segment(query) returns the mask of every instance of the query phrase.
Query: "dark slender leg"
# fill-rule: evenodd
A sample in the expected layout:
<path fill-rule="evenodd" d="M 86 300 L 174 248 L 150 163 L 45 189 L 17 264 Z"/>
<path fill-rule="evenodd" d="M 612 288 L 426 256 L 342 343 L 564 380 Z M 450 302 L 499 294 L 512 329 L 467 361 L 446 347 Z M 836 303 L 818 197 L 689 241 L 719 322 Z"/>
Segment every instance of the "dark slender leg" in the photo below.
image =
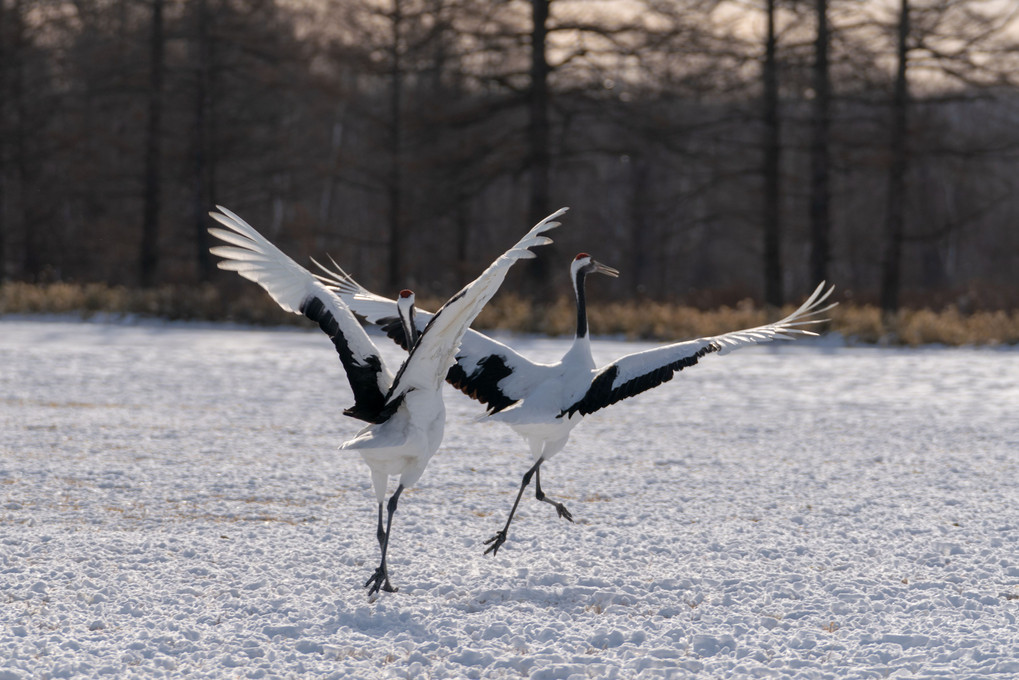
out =
<path fill-rule="evenodd" d="M 380 565 L 372 576 L 368 580 L 364 586 L 369 589 L 369 596 L 378 593 L 380 589 L 389 592 L 397 592 L 397 588 L 391 585 L 388 575 L 386 556 L 391 529 L 392 519 L 397 507 L 399 497 L 404 488 L 401 484 L 389 500 L 387 507 L 388 513 L 385 530 L 382 529 L 382 504 L 379 505 L 379 514 L 378 535 L 381 552 L 381 560 Z"/>
<path fill-rule="evenodd" d="M 571 522 L 573 522 L 572 514 L 567 510 L 563 503 L 554 501 L 545 496 L 541 488 L 540 481 L 540 469 L 535 469 L 535 482 L 536 490 L 535 495 L 538 500 L 551 504 L 555 507 L 560 518 L 564 518 Z"/>
<path fill-rule="evenodd" d="M 383 521 L 383 503 L 379 502 L 378 507 L 377 539 L 381 550 L 386 538 L 386 532 Z"/>
<path fill-rule="evenodd" d="M 538 470 L 544 459 L 539 459 L 523 476 L 519 491 L 505 525 L 503 529 L 484 542 L 490 546 L 485 550 L 485 554 L 491 553 L 495 556 L 499 548 L 507 539 L 507 532 L 524 491 L 529 484 L 532 477 Z"/>

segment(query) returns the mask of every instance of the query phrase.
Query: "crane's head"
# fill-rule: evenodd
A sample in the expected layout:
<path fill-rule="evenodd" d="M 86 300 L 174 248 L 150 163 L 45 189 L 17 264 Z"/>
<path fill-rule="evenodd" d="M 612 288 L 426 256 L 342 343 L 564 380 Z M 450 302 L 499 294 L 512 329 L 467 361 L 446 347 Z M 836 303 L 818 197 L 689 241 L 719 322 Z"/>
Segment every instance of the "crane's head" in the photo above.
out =
<path fill-rule="evenodd" d="M 600 273 L 614 278 L 619 276 L 618 270 L 603 264 L 595 260 L 588 254 L 582 252 L 576 256 L 571 266 L 571 271 L 572 277 L 576 282 L 578 274 L 583 274 Z"/>

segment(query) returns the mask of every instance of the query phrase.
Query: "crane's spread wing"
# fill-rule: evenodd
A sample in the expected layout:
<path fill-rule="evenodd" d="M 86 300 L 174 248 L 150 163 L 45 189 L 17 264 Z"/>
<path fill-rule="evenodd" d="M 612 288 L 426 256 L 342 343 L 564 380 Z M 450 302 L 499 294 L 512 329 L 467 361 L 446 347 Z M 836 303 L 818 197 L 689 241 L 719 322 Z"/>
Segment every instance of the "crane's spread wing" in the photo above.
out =
<path fill-rule="evenodd" d="M 824 291 L 823 281 L 795 312 L 776 322 L 762 326 L 665 346 L 628 355 L 600 369 L 595 373 L 589 388 L 583 396 L 561 412 L 559 416 L 585 415 L 655 387 L 672 379 L 676 371 L 696 364 L 702 356 L 715 352 L 723 354 L 738 348 L 779 339 L 790 340 L 803 335 L 817 335 L 801 326 L 825 322 L 815 316 L 831 309 L 837 302 L 821 307 L 833 291 L 834 286 Z"/>
<path fill-rule="evenodd" d="M 530 383 L 540 381 L 543 377 L 535 363 L 501 342 L 472 329 L 468 329 L 462 339 L 453 364 L 446 373 L 446 381 L 473 399 L 485 405 L 489 414 L 503 410 L 526 396 Z M 356 315 L 367 323 L 377 325 L 396 343 L 405 349 L 410 349 L 403 326 L 397 314 L 396 301 L 371 293 L 333 262 L 333 270 L 315 262 L 326 274 L 318 277 L 345 302 Z M 423 331 L 432 317 L 432 313 L 415 308 L 415 324 L 419 332 Z M 502 380 L 512 375 L 513 380 Z M 534 376 L 529 383 L 527 376 Z"/>
<path fill-rule="evenodd" d="M 343 412 L 347 415 L 370 422 L 384 422 L 395 410 L 396 403 L 387 405 L 386 396 L 393 382 L 393 377 L 384 364 L 376 348 L 347 306 L 312 274 L 283 253 L 240 217 L 225 208 L 217 206 L 220 212 L 210 212 L 211 216 L 228 229 L 213 227 L 208 232 L 228 244 L 210 248 L 210 253 L 223 258 L 218 264 L 220 269 L 231 270 L 263 287 L 283 310 L 297 314 L 302 314 L 318 324 L 331 339 L 339 355 L 355 398 L 355 404 Z"/>
<path fill-rule="evenodd" d="M 454 361 L 454 357 L 470 324 L 499 289 L 509 269 L 516 261 L 536 257 L 531 248 L 551 243 L 551 239 L 542 234 L 560 224 L 553 219 L 566 212 L 564 207 L 550 215 L 537 224 L 521 239 L 492 263 L 481 275 L 448 300 L 428 321 L 422 333 L 396 377 L 388 399 L 392 400 L 414 388 L 438 389 Z"/>
<path fill-rule="evenodd" d="M 530 392 L 530 388 L 543 378 L 538 365 L 503 344 L 475 331 L 468 331 L 456 356 L 456 361 L 447 373 L 446 380 L 469 397 L 486 406 L 486 411 L 489 415 L 501 411 L 523 399 Z"/>
<path fill-rule="evenodd" d="M 312 259 L 323 273 L 314 275 L 342 300 L 358 318 L 369 324 L 380 326 L 387 336 L 404 349 L 410 351 L 410 346 L 399 315 L 396 301 L 371 292 L 362 286 L 330 258 L 333 270 Z M 420 335 L 432 318 L 433 313 L 414 307 L 414 325 Z"/>

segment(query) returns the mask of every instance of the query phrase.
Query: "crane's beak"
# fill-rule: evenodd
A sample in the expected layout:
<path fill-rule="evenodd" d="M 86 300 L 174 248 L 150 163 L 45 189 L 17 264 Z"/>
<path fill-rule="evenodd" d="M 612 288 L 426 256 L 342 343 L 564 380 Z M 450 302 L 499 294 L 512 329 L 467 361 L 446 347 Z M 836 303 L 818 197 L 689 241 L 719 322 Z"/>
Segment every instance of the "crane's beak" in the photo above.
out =
<path fill-rule="evenodd" d="M 591 263 L 594 267 L 594 272 L 603 274 L 615 278 L 619 276 L 619 271 L 614 268 L 610 267 L 592 259 Z"/>

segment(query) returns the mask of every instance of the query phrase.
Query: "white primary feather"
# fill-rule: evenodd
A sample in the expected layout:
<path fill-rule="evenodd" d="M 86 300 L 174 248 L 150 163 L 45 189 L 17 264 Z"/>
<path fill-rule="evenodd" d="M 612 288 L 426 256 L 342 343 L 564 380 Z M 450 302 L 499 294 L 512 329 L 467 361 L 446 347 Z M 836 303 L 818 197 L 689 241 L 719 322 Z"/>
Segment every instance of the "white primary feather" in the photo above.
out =
<path fill-rule="evenodd" d="M 378 357 L 382 368 L 378 376 L 378 387 L 384 394 L 391 388 L 393 376 L 375 347 L 346 304 L 314 275 L 282 252 L 239 216 L 222 206 L 217 206 L 219 213 L 213 212 L 209 214 L 230 231 L 214 227 L 209 229 L 211 234 L 232 245 L 211 247 L 209 252 L 222 258 L 218 263 L 220 269 L 236 271 L 239 275 L 260 285 L 285 311 L 301 315 L 301 306 L 311 297 L 316 297 L 327 307 L 339 325 L 356 361 L 363 364 L 368 357 Z"/>
<path fill-rule="evenodd" d="M 601 372 L 612 366 L 617 367 L 619 371 L 613 383 L 614 388 L 657 369 L 688 357 L 692 357 L 705 348 L 710 348 L 722 355 L 746 346 L 780 340 L 791 340 L 798 336 L 817 336 L 815 332 L 802 328 L 802 326 L 823 323 L 823 319 L 811 318 L 834 307 L 837 302 L 821 307 L 834 291 L 834 286 L 825 290 L 823 281 L 798 309 L 781 320 L 758 327 L 668 345 L 625 356 L 598 370 Z"/>

